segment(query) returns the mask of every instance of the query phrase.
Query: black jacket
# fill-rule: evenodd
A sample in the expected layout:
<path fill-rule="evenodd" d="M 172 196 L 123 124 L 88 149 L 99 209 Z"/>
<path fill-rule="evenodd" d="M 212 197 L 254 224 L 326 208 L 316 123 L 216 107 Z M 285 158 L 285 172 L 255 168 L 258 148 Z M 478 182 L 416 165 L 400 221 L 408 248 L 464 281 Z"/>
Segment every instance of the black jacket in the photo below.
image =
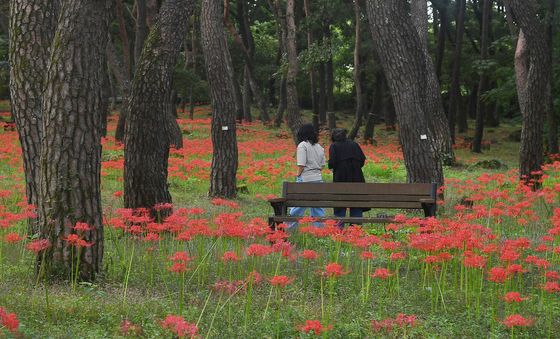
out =
<path fill-rule="evenodd" d="M 362 170 L 365 163 L 365 156 L 362 150 L 358 144 L 348 139 L 336 141 L 330 145 L 328 167 L 333 170 L 333 182 L 366 182 Z"/>

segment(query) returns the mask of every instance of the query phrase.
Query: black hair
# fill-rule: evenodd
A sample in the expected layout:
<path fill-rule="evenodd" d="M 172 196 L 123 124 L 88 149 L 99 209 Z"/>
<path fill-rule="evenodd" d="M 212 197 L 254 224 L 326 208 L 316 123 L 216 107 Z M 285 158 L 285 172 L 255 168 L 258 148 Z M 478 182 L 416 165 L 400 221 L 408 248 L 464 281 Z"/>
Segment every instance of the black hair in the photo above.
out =
<path fill-rule="evenodd" d="M 347 130 L 342 128 L 333 128 L 331 132 L 331 141 L 334 142 L 342 142 L 347 140 Z"/>
<path fill-rule="evenodd" d="M 298 144 L 304 141 L 308 141 L 312 144 L 316 144 L 318 141 L 318 136 L 313 125 L 309 123 L 303 125 L 298 129 L 297 136 Z"/>

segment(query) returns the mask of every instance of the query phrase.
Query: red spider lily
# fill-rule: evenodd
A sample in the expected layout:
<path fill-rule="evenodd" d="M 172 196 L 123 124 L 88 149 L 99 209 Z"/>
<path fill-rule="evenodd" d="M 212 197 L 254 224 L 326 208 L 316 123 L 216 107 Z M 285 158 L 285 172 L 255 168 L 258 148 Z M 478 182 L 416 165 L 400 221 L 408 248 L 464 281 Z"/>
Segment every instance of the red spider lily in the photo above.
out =
<path fill-rule="evenodd" d="M 518 303 L 530 299 L 527 297 L 521 297 L 521 294 L 518 292 L 509 292 L 505 294 L 504 299 L 507 303 Z"/>
<path fill-rule="evenodd" d="M 174 315 L 168 315 L 161 323 L 162 328 L 169 330 L 180 338 L 191 337 L 191 338 L 196 336 L 198 331 L 196 325 L 186 322 L 182 317 Z"/>
<path fill-rule="evenodd" d="M 299 220 L 299 223 L 302 224 L 310 224 L 316 221 L 315 217 L 305 216 Z"/>
<path fill-rule="evenodd" d="M 186 263 L 192 260 L 193 259 L 189 257 L 187 252 L 183 251 L 177 251 L 179 252 L 175 252 L 173 256 L 169 257 L 169 261 L 170 260 L 174 262 Z"/>
<path fill-rule="evenodd" d="M 393 252 L 392 254 L 391 252 L 390 258 L 391 260 L 396 261 L 402 260 L 406 258 L 406 254 L 402 252 Z"/>
<path fill-rule="evenodd" d="M 297 326 L 298 330 L 308 334 L 311 332 L 318 336 L 322 333 L 328 331 L 332 329 L 332 325 L 324 326 L 321 324 L 319 320 L 306 320 L 304 324 Z"/>
<path fill-rule="evenodd" d="M 384 280 L 395 274 L 393 273 L 391 273 L 388 269 L 384 268 L 377 268 L 373 274 L 370 276 L 374 278 L 379 278 L 383 280 Z"/>
<path fill-rule="evenodd" d="M 465 267 L 473 268 L 477 268 L 479 269 L 484 268 L 486 264 L 486 260 L 484 257 L 477 255 L 467 255 L 469 256 L 465 256 L 463 262 Z"/>
<path fill-rule="evenodd" d="M 171 271 L 175 273 L 183 273 L 187 271 L 187 264 L 184 262 L 174 262 L 170 268 L 168 269 Z"/>
<path fill-rule="evenodd" d="M 492 267 L 489 272 L 489 275 L 488 280 L 497 283 L 504 283 L 508 278 L 508 273 L 506 269 L 502 267 Z"/>
<path fill-rule="evenodd" d="M 438 263 L 440 260 L 439 256 L 433 255 L 428 255 L 422 260 L 427 264 L 431 264 Z"/>
<path fill-rule="evenodd" d="M 139 336 L 142 334 L 142 330 L 141 326 L 137 325 L 126 319 L 124 319 L 121 323 L 119 329 L 119 333 L 123 336 L 128 336 L 130 335 L 135 336 Z"/>
<path fill-rule="evenodd" d="M 77 222 L 73 229 L 77 231 L 82 231 L 84 232 L 92 230 L 92 226 L 91 228 L 87 223 L 79 222 Z"/>
<path fill-rule="evenodd" d="M 514 315 L 510 315 L 500 322 L 505 325 L 505 326 L 509 328 L 516 327 L 527 327 L 533 325 L 534 321 L 533 319 L 527 318 L 524 317 L 519 314 L 512 314 Z"/>
<path fill-rule="evenodd" d="M 542 288 L 547 292 L 550 293 L 555 293 L 560 292 L 560 284 L 557 282 L 551 282 L 549 281 L 544 284 Z"/>
<path fill-rule="evenodd" d="M 371 260 L 375 259 L 375 257 L 373 253 L 369 251 L 362 251 L 360 254 L 360 258 L 364 260 Z"/>
<path fill-rule="evenodd" d="M 317 259 L 319 255 L 318 254 L 317 252 L 313 250 L 306 249 L 301 252 L 300 256 L 308 260 L 313 260 Z"/>
<path fill-rule="evenodd" d="M 261 256 L 265 256 L 271 253 L 272 253 L 273 249 L 269 246 L 267 246 L 260 244 L 251 244 L 246 250 L 247 257 L 248 256 L 255 256 L 259 257 Z"/>
<path fill-rule="evenodd" d="M 246 279 L 248 281 L 252 281 L 253 284 L 259 284 L 262 280 L 261 274 L 256 271 L 253 271 L 249 273 Z"/>
<path fill-rule="evenodd" d="M 85 247 L 89 247 L 93 245 L 93 243 L 89 243 L 86 241 L 82 239 L 76 234 L 71 234 L 66 237 L 62 239 L 72 246 L 79 248 Z"/>
<path fill-rule="evenodd" d="M 266 240 L 272 243 L 276 243 L 285 241 L 289 236 L 287 233 L 281 230 L 279 230 L 268 234 L 265 238 Z"/>
<path fill-rule="evenodd" d="M 143 240 L 147 242 L 156 242 L 160 239 L 158 234 L 156 233 L 148 233 L 144 238 Z"/>
<path fill-rule="evenodd" d="M 165 210 L 169 210 L 173 208 L 173 204 L 169 203 L 159 203 L 154 206 L 154 210 L 159 211 Z"/>
<path fill-rule="evenodd" d="M 222 255 L 221 260 L 225 262 L 231 262 L 238 261 L 239 259 L 239 258 L 235 252 L 231 251 L 227 251 Z"/>
<path fill-rule="evenodd" d="M 0 326 L 1 326 L 5 327 L 8 331 L 15 335 L 17 334 L 19 325 L 19 321 L 15 313 L 7 313 L 7 312 L 4 308 L 0 307 Z"/>
<path fill-rule="evenodd" d="M 338 277 L 342 275 L 345 275 L 349 273 L 349 271 L 344 271 L 343 266 L 337 263 L 330 263 L 326 265 L 325 270 L 323 274 L 329 277 Z"/>
<path fill-rule="evenodd" d="M 237 291 L 243 286 L 244 286 L 244 282 L 241 280 L 238 280 L 234 281 L 218 281 L 211 287 L 215 290 L 219 292 L 223 292 L 227 293 L 231 295 L 235 293 Z"/>
<path fill-rule="evenodd" d="M 227 200 L 220 198 L 215 198 L 213 199 L 212 199 L 211 203 L 216 206 L 224 206 L 235 209 L 239 208 L 239 205 L 235 202 Z"/>
<path fill-rule="evenodd" d="M 390 332 L 395 327 L 402 327 L 407 326 L 414 327 L 416 324 L 416 320 L 417 320 L 415 315 L 407 315 L 400 313 L 394 318 L 388 318 L 380 321 L 374 320 L 371 321 L 372 328 L 375 333 L 379 332 L 383 330 Z"/>
<path fill-rule="evenodd" d="M 115 191 L 113 194 L 113 196 L 119 198 L 123 196 L 124 192 L 122 190 L 120 191 Z"/>
<path fill-rule="evenodd" d="M 290 277 L 283 275 L 279 275 L 281 276 L 275 276 L 270 279 L 271 286 L 272 285 L 278 287 L 284 288 L 285 287 L 293 282 L 295 278 L 292 277 L 291 279 Z"/>
<path fill-rule="evenodd" d="M 558 272 L 554 271 L 547 271 L 545 274 L 546 279 L 549 280 L 560 280 L 560 274 Z"/>
<path fill-rule="evenodd" d="M 517 264 L 510 264 L 506 269 L 509 275 L 510 274 L 517 274 L 524 273 L 525 271 L 522 266 L 523 265 Z"/>
<path fill-rule="evenodd" d="M 144 232 L 141 226 L 137 225 L 132 225 L 134 226 L 129 227 L 127 231 L 129 233 L 135 235 L 139 235 L 143 233 Z"/>
<path fill-rule="evenodd" d="M 15 233 L 9 233 L 4 236 L 4 240 L 6 243 L 13 244 L 23 240 L 23 239 L 19 234 Z"/>
<path fill-rule="evenodd" d="M 26 247 L 29 250 L 37 254 L 42 251 L 45 250 L 50 247 L 50 241 L 47 239 L 37 239 L 27 244 Z"/>

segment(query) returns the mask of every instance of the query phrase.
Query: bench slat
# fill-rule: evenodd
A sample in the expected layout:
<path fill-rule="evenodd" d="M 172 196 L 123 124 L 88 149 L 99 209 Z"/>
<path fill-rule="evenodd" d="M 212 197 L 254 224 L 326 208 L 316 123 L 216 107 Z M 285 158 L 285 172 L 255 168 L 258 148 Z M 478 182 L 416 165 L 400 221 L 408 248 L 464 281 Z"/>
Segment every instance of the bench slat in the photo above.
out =
<path fill-rule="evenodd" d="M 336 194 L 344 194 L 348 193 L 355 194 L 394 194 L 417 195 L 425 195 L 430 196 L 432 191 L 432 184 L 423 184 L 379 183 L 285 183 L 285 189 L 284 194 L 300 193 L 307 194 L 311 193 Z"/>
<path fill-rule="evenodd" d="M 346 217 L 342 218 L 338 217 L 328 217 L 323 218 L 315 218 L 315 220 L 322 222 L 328 220 L 333 220 L 345 222 L 350 223 L 385 223 L 394 222 L 393 217 L 383 218 L 364 218 Z M 276 222 L 293 222 L 297 221 L 301 219 L 301 217 L 271 217 L 270 219 Z"/>
<path fill-rule="evenodd" d="M 422 205 L 419 201 L 415 202 L 403 202 L 395 201 L 397 202 L 377 201 L 343 201 L 345 200 L 337 201 L 319 201 L 297 200 L 287 200 L 286 205 L 290 207 L 322 207 L 326 208 L 331 207 L 345 207 L 352 208 L 350 207 L 363 208 L 386 208 L 417 209 L 421 209 Z"/>
<path fill-rule="evenodd" d="M 288 193 L 285 200 L 306 200 L 315 201 L 319 200 L 324 201 L 388 201 L 405 202 L 419 202 L 425 200 L 434 200 L 428 195 L 394 195 L 388 194 L 380 195 L 366 195 L 344 194 L 324 194 L 320 193 L 312 194 L 296 194 Z"/>

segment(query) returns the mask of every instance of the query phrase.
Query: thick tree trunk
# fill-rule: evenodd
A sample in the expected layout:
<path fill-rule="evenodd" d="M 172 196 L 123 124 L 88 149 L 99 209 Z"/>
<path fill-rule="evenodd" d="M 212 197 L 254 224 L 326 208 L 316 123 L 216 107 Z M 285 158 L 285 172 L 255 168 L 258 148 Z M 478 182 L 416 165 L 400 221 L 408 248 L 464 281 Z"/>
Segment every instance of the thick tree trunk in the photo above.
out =
<path fill-rule="evenodd" d="M 41 157 L 41 185 L 38 211 L 40 228 L 40 238 L 49 239 L 51 246 L 44 255 L 38 257 L 40 265 L 44 265 L 49 275 L 70 277 L 72 264 L 78 260 L 80 279 L 92 281 L 100 270 L 103 253 L 103 230 L 100 185 L 102 117 L 107 108 L 107 102 L 101 93 L 106 69 L 105 51 L 108 33 L 108 0 L 92 0 L 68 1 L 63 2 L 50 57 L 42 103 L 44 112 Z M 64 239 L 76 232 L 73 228 L 77 222 L 86 222 L 92 229 L 81 234 L 81 238 L 92 245 L 78 250 Z"/>
<path fill-rule="evenodd" d="M 424 62 L 427 76 L 425 85 L 423 87 L 425 94 L 424 94 L 427 106 L 427 121 L 431 130 L 434 132 L 437 149 L 436 156 L 438 156 L 444 164 L 450 165 L 455 162 L 455 157 L 452 145 L 448 121 L 443 106 L 440 87 L 435 68 L 431 57 L 429 53 L 427 41 L 428 32 L 426 31 L 428 18 L 426 0 L 413 0 L 414 5 L 412 8 L 411 16 L 415 27 L 419 37 L 420 43 L 424 56 Z"/>
<path fill-rule="evenodd" d="M 432 118 L 429 112 L 431 106 L 427 101 L 425 88 L 429 78 L 426 62 L 425 51 L 409 15 L 406 1 L 367 0 L 367 12 L 374 42 L 382 64 L 394 101 L 400 128 L 400 138 L 409 182 L 432 182 L 443 183 L 443 172 L 441 160 L 436 154 L 438 148 L 436 137 L 428 122 Z"/>
<path fill-rule="evenodd" d="M 214 197 L 223 197 L 230 198 L 236 196 L 236 175 L 238 164 L 238 153 L 236 135 L 234 90 L 232 86 L 233 81 L 233 67 L 227 44 L 222 17 L 223 10 L 220 1 L 212 0 L 203 0 L 201 12 L 201 33 L 202 47 L 205 58 L 206 70 L 212 104 L 212 124 L 211 129 L 213 148 L 213 154 L 209 196 Z"/>
<path fill-rule="evenodd" d="M 551 100 L 551 75 L 552 71 L 550 47 L 547 41 L 546 27 L 539 17 L 539 2 L 535 0 L 508 0 L 507 2 L 511 7 L 518 26 L 520 30 L 515 60 L 515 65 L 519 104 L 521 109 L 523 122 L 522 127 L 520 151 L 520 177 L 528 182 L 540 178 L 539 172 L 543 163 L 543 138 L 544 124 Z M 538 186 L 537 182 L 533 183 Z"/>
<path fill-rule="evenodd" d="M 12 114 L 15 120 L 22 150 L 26 187 L 27 203 L 38 207 L 39 181 L 40 177 L 39 162 L 41 151 L 42 125 L 42 96 L 47 68 L 50 55 L 50 48 L 54 35 L 59 4 L 55 1 L 49 0 L 12 0 L 10 4 L 10 46 L 9 50 L 10 70 L 10 87 Z M 30 220 L 30 231 L 37 233 L 38 229 L 34 221 Z"/>
<path fill-rule="evenodd" d="M 451 87 L 449 93 L 449 99 L 448 116 L 450 133 L 453 145 L 455 143 L 455 132 L 456 118 L 461 96 L 460 85 L 462 48 L 463 44 L 465 16 L 466 8 L 466 0 L 458 0 L 457 4 L 458 8 L 456 20 L 456 39 L 451 74 Z"/>
<path fill-rule="evenodd" d="M 286 118 L 289 129 L 290 128 L 294 141 L 297 142 L 297 131 L 303 123 L 301 115 L 300 116 L 297 87 L 297 80 L 298 66 L 296 40 L 296 30 L 294 14 L 294 5 L 295 0 L 287 0 L 286 13 L 286 19 L 287 33 L 286 44 L 288 64 L 286 79 L 287 111 Z"/>
<path fill-rule="evenodd" d="M 356 94 L 356 103 L 355 120 L 348 136 L 352 140 L 356 138 L 359 130 L 363 122 L 364 102 L 364 96 L 362 92 L 362 84 L 360 72 L 361 72 L 360 57 L 361 34 L 360 33 L 361 29 L 360 20 L 360 7 L 359 0 L 354 0 L 354 9 L 355 31 L 354 65 L 354 70 L 353 75 Z"/>
<path fill-rule="evenodd" d="M 136 68 L 137 69 L 148 32 L 147 21 L 147 11 L 146 0 L 136 0 L 136 25 L 135 40 L 134 53 Z"/>
<path fill-rule="evenodd" d="M 485 117 L 487 109 L 487 105 L 482 101 L 482 94 L 484 94 L 488 87 L 489 80 L 487 74 L 484 72 L 479 75 L 480 76 L 477 94 L 477 106 L 476 113 L 475 134 L 472 146 L 472 151 L 476 153 L 482 153 L 481 148 L 483 137 Z M 481 60 L 484 61 L 488 59 L 489 55 L 488 48 L 489 50 L 489 34 L 491 22 L 490 17 L 490 13 L 492 9 L 492 0 L 483 0 L 482 22 L 481 37 Z"/>
<path fill-rule="evenodd" d="M 188 19 L 192 12 L 194 4 L 192 0 L 168 0 L 162 5 L 159 15 L 150 32 L 138 64 L 127 111 L 127 118 L 125 140 L 124 203 L 126 208 L 146 208 L 151 209 L 158 204 L 171 202 L 171 196 L 168 190 L 167 177 L 168 162 L 171 132 L 169 126 L 175 119 L 171 117 L 169 112 L 171 85 L 174 68 L 183 42 L 188 30 Z M 160 211 L 160 216 L 165 217 L 171 210 Z M 151 214 L 156 215 L 154 209 Z"/>

